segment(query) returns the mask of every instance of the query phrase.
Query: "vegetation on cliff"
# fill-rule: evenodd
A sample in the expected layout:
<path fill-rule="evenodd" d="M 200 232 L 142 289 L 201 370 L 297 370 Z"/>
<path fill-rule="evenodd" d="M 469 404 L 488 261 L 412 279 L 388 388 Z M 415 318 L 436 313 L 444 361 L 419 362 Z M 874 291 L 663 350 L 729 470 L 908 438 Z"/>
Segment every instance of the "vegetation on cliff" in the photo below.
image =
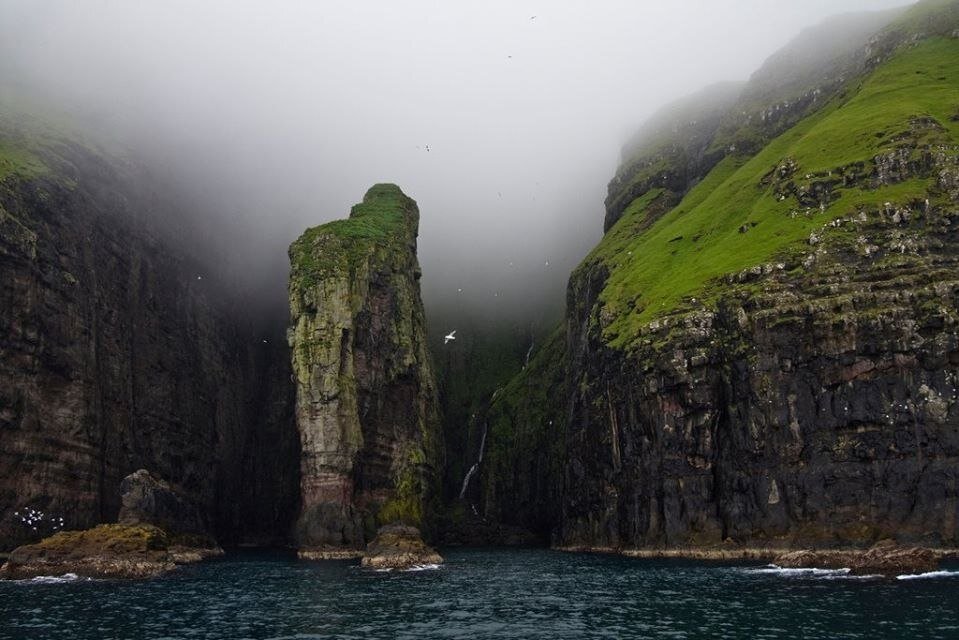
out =
<path fill-rule="evenodd" d="M 442 448 L 436 387 L 426 341 L 425 321 L 419 289 L 420 272 L 415 253 L 419 214 L 416 203 L 393 184 L 375 184 L 361 202 L 353 207 L 349 218 L 309 229 L 291 246 L 290 303 L 292 325 L 289 334 L 297 396 L 296 418 L 301 440 L 301 483 L 302 507 L 296 535 L 301 547 L 362 547 L 381 525 L 400 521 L 429 531 L 438 498 Z"/>
<path fill-rule="evenodd" d="M 736 154 L 728 155 L 674 207 L 645 230 L 644 221 L 662 191 L 653 188 L 634 200 L 617 223 L 578 269 L 593 269 L 600 264 L 610 273 L 600 298 L 609 321 L 604 328 L 607 341 L 616 346 L 628 346 L 638 337 L 640 326 L 679 307 L 695 308 L 714 305 L 723 287 L 718 277 L 773 260 L 782 260 L 789 247 L 807 241 L 810 234 L 832 220 L 867 208 L 929 200 L 933 207 L 944 197 L 933 174 L 884 179 L 868 174 L 877 161 L 897 153 L 905 154 L 903 162 L 922 163 L 922 154 L 948 148 L 959 142 L 959 123 L 952 119 L 959 104 L 959 39 L 934 38 L 905 48 L 891 61 L 877 69 L 855 87 L 771 142 L 751 158 Z"/>
<path fill-rule="evenodd" d="M 926 1 L 906 10 L 865 17 L 846 42 L 837 42 L 832 25 L 806 34 L 769 61 L 745 86 L 721 86 L 700 94 L 702 108 L 687 104 L 664 116 L 631 142 L 607 198 L 607 234 L 569 278 L 566 328 L 491 401 L 483 486 L 488 512 L 508 521 L 521 512 L 529 487 L 557 483 L 561 514 L 550 514 L 558 544 L 622 547 L 740 544 L 868 545 L 886 537 L 927 544 L 950 544 L 956 537 L 948 512 L 954 508 L 954 461 L 956 312 L 954 225 L 959 192 L 959 3 Z M 561 432 L 551 433 L 541 425 L 552 412 L 562 413 Z M 536 462 L 534 446 L 555 456 L 544 466 Z"/>
<path fill-rule="evenodd" d="M 380 252 L 405 249 L 409 245 L 411 229 L 415 239 L 418 217 L 416 203 L 393 184 L 377 184 L 369 189 L 362 202 L 353 206 L 349 218 L 334 221 L 306 230 L 290 249 L 291 263 L 297 279 L 305 286 L 315 286 L 320 279 L 344 270 L 352 273 L 374 252 Z"/>

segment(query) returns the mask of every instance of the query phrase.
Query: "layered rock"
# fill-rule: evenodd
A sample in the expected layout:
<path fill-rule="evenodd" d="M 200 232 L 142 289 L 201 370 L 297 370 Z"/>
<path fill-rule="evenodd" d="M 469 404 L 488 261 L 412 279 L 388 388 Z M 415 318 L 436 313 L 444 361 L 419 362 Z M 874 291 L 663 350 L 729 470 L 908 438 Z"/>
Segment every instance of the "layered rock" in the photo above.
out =
<path fill-rule="evenodd" d="M 959 226 L 959 191 L 955 188 L 959 159 L 954 133 L 942 124 L 951 107 L 948 96 L 926 102 L 922 114 L 903 112 L 878 98 L 880 89 L 903 99 L 916 91 L 895 78 L 954 67 L 956 44 L 935 39 L 882 54 L 876 72 L 834 112 L 806 121 L 751 160 L 726 161 L 714 183 L 707 177 L 695 199 L 734 181 L 748 205 L 726 218 L 725 199 L 678 206 L 661 225 L 648 228 L 661 236 L 644 244 L 645 229 L 631 226 L 643 211 L 628 213 L 570 279 L 567 315 L 572 392 L 559 544 L 608 548 L 797 547 L 864 547 L 889 537 L 900 543 L 952 547 L 959 543 L 959 333 Z M 878 141 L 867 146 L 801 146 L 835 112 L 847 130 Z M 741 259 L 733 254 L 752 250 L 760 242 L 779 243 L 780 250 L 743 269 L 707 279 L 687 266 L 705 270 Z M 672 265 L 661 273 L 678 288 L 699 277 L 701 285 L 682 297 L 659 286 L 643 269 L 644 259 Z M 709 225 L 730 225 L 720 236 L 690 217 L 706 212 Z M 802 162 L 772 154 L 787 147 L 803 153 Z M 858 120 L 860 105 L 877 119 Z M 807 227 L 794 226 L 793 220 L 817 220 Z M 763 175 L 761 162 L 775 158 Z M 692 238 L 672 231 L 683 227 Z"/>
<path fill-rule="evenodd" d="M 66 141 L 57 142 L 58 155 L 45 156 L 27 171 L 9 173 L 0 183 L 0 548 L 5 549 L 38 539 L 14 514 L 28 506 L 65 519 L 66 527 L 81 529 L 116 520 L 121 506 L 121 479 L 140 468 L 150 469 L 187 492 L 217 535 L 226 543 L 268 537 L 282 539 L 290 525 L 296 500 L 297 470 L 277 458 L 296 456 L 288 352 L 280 340 L 266 345 L 237 310 L 240 299 L 208 265 L 180 251 L 154 218 L 175 227 L 189 217 L 154 195 L 139 195 L 140 179 L 117 169 L 111 161 Z M 265 375 L 275 362 L 276 375 Z"/>
<path fill-rule="evenodd" d="M 937 91 L 941 81 L 955 82 L 956 42 L 926 35 L 949 32 L 959 20 L 956 4 L 924 2 L 906 12 L 874 36 L 844 44 L 838 58 L 775 76 L 795 52 L 775 58 L 748 84 L 727 114 L 704 113 L 704 119 L 639 140 L 611 185 L 606 236 L 570 278 L 564 339 L 545 345 L 539 362 L 565 363 L 569 378 L 564 382 L 556 366 L 529 368 L 509 384 L 514 391 L 493 402 L 501 427 L 485 443 L 500 458 L 500 471 L 482 479 L 494 505 L 527 495 L 531 486 L 548 487 L 539 497 L 562 505 L 546 519 L 558 547 L 629 551 L 634 554 L 772 558 L 780 548 L 864 548 L 888 537 L 903 545 L 954 547 L 959 543 L 959 336 L 956 329 L 959 316 L 959 194 L 957 140 L 948 119 L 955 109 L 956 94 Z M 679 148 L 683 171 L 660 172 L 672 183 L 655 180 L 657 152 Z M 553 433 L 543 426 L 558 406 L 567 412 Z M 557 440 L 564 442 L 544 466 L 534 461 Z M 520 507 L 498 517 L 515 520 L 532 512 Z M 534 437 L 538 448 L 513 446 Z M 911 106 L 914 95 L 924 95 L 922 106 Z M 561 480 L 550 469 L 559 460 Z"/>
<path fill-rule="evenodd" d="M 380 525 L 399 522 L 430 530 L 442 453 L 435 385 L 426 342 L 425 323 L 419 288 L 420 272 L 415 253 L 419 214 L 416 204 L 394 185 L 383 184 L 372 187 L 348 218 L 310 229 L 291 246 L 290 304 L 292 325 L 289 336 L 296 389 L 296 421 L 301 443 L 300 472 L 301 505 L 295 533 L 298 545 L 308 554 L 362 550 Z"/>

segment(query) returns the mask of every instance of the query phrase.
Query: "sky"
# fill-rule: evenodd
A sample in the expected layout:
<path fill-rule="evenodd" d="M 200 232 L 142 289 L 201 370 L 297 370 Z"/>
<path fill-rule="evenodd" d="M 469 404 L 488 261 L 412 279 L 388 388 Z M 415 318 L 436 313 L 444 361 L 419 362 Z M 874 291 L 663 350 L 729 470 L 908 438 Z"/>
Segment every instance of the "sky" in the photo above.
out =
<path fill-rule="evenodd" d="M 800 30 L 834 14 L 901 6 L 904 0 L 687 0 L 499 1 L 395 1 L 0 0 L 0 86 L 28 87 L 114 138 L 203 205 L 197 209 L 217 222 L 209 242 L 230 243 L 250 285 L 285 300 L 286 246 L 307 227 L 345 216 L 375 182 L 395 182 L 420 204 L 420 253 L 426 306 L 521 314 L 550 302 L 561 305 L 568 274 L 601 237 L 606 185 L 615 172 L 623 143 L 656 108 L 715 82 L 745 79 Z"/>

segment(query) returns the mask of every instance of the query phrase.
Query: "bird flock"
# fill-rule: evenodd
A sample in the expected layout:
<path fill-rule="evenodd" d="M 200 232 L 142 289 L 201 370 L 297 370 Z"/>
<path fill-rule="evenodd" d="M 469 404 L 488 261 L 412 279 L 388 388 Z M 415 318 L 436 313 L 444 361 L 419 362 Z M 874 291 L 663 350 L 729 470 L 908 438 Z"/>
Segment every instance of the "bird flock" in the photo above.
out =
<path fill-rule="evenodd" d="M 13 516 L 19 517 L 22 524 L 35 532 L 46 522 L 52 531 L 57 531 L 63 528 L 64 524 L 64 518 L 59 516 L 51 516 L 48 518 L 44 512 L 34 509 L 31 507 L 26 507 L 23 512 L 16 511 Z"/>

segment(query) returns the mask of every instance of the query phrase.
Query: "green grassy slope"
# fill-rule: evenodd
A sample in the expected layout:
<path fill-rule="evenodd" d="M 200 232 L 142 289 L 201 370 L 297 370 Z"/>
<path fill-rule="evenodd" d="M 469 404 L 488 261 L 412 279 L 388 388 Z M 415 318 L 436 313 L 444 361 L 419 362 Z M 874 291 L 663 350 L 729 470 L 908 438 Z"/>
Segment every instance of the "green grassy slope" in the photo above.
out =
<path fill-rule="evenodd" d="M 824 223 L 869 205 L 874 208 L 886 202 L 905 203 L 928 198 L 933 180 L 915 179 L 873 189 L 862 179 L 833 185 L 830 196 L 816 206 L 784 192 L 784 184 L 773 171 L 787 163 L 791 167 L 789 177 L 800 190 L 813 188 L 816 183 L 853 175 L 877 155 L 904 149 L 927 148 L 931 145 L 956 145 L 959 139 L 959 49 L 958 39 L 934 38 L 906 48 L 840 97 L 780 136 L 750 158 L 732 155 L 723 160 L 675 207 L 646 230 L 636 233 L 654 196 L 647 194 L 633 202 L 622 217 L 581 265 L 580 270 L 601 262 L 611 272 L 600 298 L 606 317 L 613 318 L 605 329 L 607 342 L 624 348 L 634 340 L 640 327 L 657 316 L 685 305 L 707 304 L 721 292 L 717 277 L 773 260 L 804 240 Z"/>

